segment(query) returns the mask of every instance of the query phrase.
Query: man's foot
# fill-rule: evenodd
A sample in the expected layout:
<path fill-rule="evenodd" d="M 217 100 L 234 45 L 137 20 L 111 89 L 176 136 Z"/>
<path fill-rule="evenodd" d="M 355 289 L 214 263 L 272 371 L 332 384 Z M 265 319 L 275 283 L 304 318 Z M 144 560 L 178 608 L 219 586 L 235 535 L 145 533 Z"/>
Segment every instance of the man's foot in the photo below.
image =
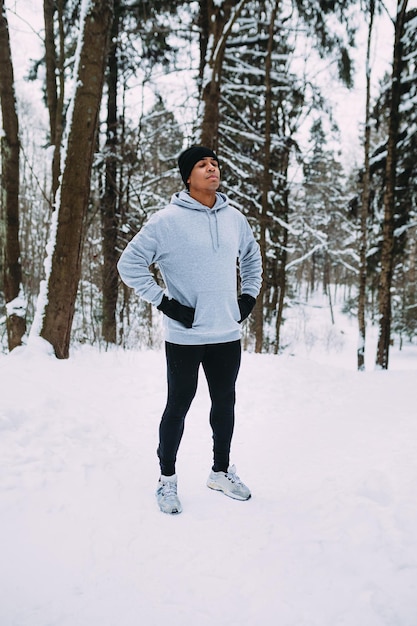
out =
<path fill-rule="evenodd" d="M 177 494 L 177 475 L 169 476 L 165 476 L 161 475 L 156 492 L 156 496 L 159 507 L 162 512 L 169 514 L 176 514 L 181 513 L 182 507 Z"/>
<path fill-rule="evenodd" d="M 222 491 L 225 495 L 238 500 L 247 500 L 251 497 L 251 493 L 249 489 L 241 480 L 237 475 L 235 466 L 233 465 L 229 467 L 227 472 L 217 472 L 211 471 L 207 482 L 207 486 L 212 489 Z"/>

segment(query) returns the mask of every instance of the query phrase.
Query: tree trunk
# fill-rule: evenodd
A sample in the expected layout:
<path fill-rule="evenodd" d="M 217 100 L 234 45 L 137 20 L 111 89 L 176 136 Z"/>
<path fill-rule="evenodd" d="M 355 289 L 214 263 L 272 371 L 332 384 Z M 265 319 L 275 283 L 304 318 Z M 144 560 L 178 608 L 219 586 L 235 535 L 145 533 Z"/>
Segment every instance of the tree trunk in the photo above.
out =
<path fill-rule="evenodd" d="M 52 204 L 54 205 L 57 191 L 59 186 L 59 179 L 61 172 L 60 154 L 63 129 L 64 87 L 65 80 L 64 73 L 65 52 L 64 41 L 63 10 L 64 12 L 63 0 L 44 0 L 43 9 L 44 13 L 45 37 L 46 94 L 49 115 L 50 135 L 50 142 L 54 149 L 52 165 L 52 184 L 51 188 Z M 59 55 L 57 55 L 55 40 L 55 31 L 54 20 L 55 12 L 57 12 L 58 28 Z"/>
<path fill-rule="evenodd" d="M 268 43 L 265 61 L 265 123 L 264 144 L 263 167 L 261 209 L 259 217 L 260 231 L 259 243 L 262 257 L 262 264 L 265 273 L 267 265 L 266 253 L 267 249 L 266 236 L 268 216 L 269 200 L 269 192 L 271 188 L 272 177 L 271 170 L 271 130 L 272 108 L 271 70 L 272 66 L 272 55 L 274 44 L 275 21 L 279 2 L 275 2 L 271 14 Z M 267 276 L 264 276 L 255 313 L 255 352 L 260 353 L 263 348 L 263 318 L 264 300 L 267 282 Z"/>
<path fill-rule="evenodd" d="M 22 344 L 22 338 L 26 330 L 25 304 L 17 298 L 21 290 L 22 274 L 20 259 L 19 228 L 19 130 L 14 88 L 14 78 L 7 19 L 3 0 L 0 0 L 0 95 L 3 129 L 1 137 L 1 200 L 0 205 L 1 211 L 2 235 L 4 234 L 3 271 L 4 292 L 7 312 L 7 324 L 8 346 L 10 350 Z"/>
<path fill-rule="evenodd" d="M 116 312 L 118 293 L 118 275 L 116 267 L 118 258 L 117 245 L 117 219 L 116 214 L 118 195 L 117 176 L 117 109 L 118 62 L 117 57 L 118 35 L 120 7 L 120 0 L 115 0 L 114 7 L 115 15 L 113 21 L 107 71 L 107 132 L 105 154 L 106 154 L 105 189 L 100 203 L 102 232 L 103 264 L 102 269 L 102 331 L 103 339 L 109 343 L 116 343 L 117 339 Z"/>
<path fill-rule="evenodd" d="M 233 26 L 247 0 L 239 0 L 236 6 L 235 0 L 225 0 L 220 3 L 210 0 L 200 0 L 200 24 L 201 30 L 200 47 L 205 53 L 200 55 L 200 74 L 202 85 L 203 118 L 199 132 L 199 142 L 204 145 L 216 151 L 218 147 L 219 111 L 221 78 L 225 51 L 227 39 L 231 32 Z M 204 82 L 207 69 L 209 78 Z"/>
<path fill-rule="evenodd" d="M 45 46 L 46 89 L 47 103 L 49 115 L 50 137 L 51 144 L 55 146 L 55 135 L 57 112 L 58 100 L 56 78 L 57 69 L 56 58 L 56 52 L 54 28 L 54 20 L 55 4 L 54 0 L 44 0 L 43 7 L 44 16 L 45 34 L 44 40 Z"/>
<path fill-rule="evenodd" d="M 366 305 L 367 251 L 367 221 L 369 208 L 370 194 L 370 161 L 369 163 L 371 130 L 370 123 L 370 99 L 371 77 L 370 57 L 371 53 L 371 43 L 373 24 L 375 9 L 375 0 L 370 0 L 369 9 L 369 18 L 366 59 L 366 88 L 365 111 L 364 154 L 364 169 L 360 216 L 359 275 L 358 312 L 358 326 L 359 336 L 357 352 L 357 367 L 360 372 L 365 370 L 366 315 Z"/>
<path fill-rule="evenodd" d="M 286 266 L 287 262 L 288 238 L 288 228 L 283 228 L 283 232 L 281 242 L 281 248 L 279 258 L 279 268 L 278 266 L 279 279 L 277 283 L 277 287 L 279 290 L 279 294 L 276 321 L 275 344 L 275 354 L 279 354 L 280 342 L 280 333 L 283 317 L 285 298 L 287 283 L 286 279 L 287 275 Z M 288 223 L 289 217 L 288 199 L 289 195 L 287 186 L 284 195 L 284 199 L 281 216 L 284 223 Z M 287 146 L 283 171 L 285 172 L 286 187 L 289 162 L 289 146 Z"/>
<path fill-rule="evenodd" d="M 394 262 L 393 256 L 394 252 L 394 222 L 397 146 L 399 126 L 399 109 L 401 94 L 401 86 L 400 82 L 401 74 L 402 44 L 401 39 L 404 28 L 404 21 L 407 5 L 407 0 L 398 0 L 397 15 L 395 25 L 395 33 L 392 76 L 389 123 L 385 177 L 385 187 L 383 199 L 384 213 L 382 250 L 381 255 L 381 270 L 379 284 L 379 332 L 376 361 L 376 365 L 383 369 L 388 369 L 391 323 L 391 293 Z"/>
<path fill-rule="evenodd" d="M 283 317 L 286 288 L 286 269 L 285 269 L 287 257 L 288 229 L 284 229 L 283 238 L 283 245 L 280 256 L 280 266 L 279 279 L 277 285 L 279 292 L 276 321 L 275 336 L 275 344 L 274 353 L 278 355 L 280 347 L 280 333 Z"/>
<path fill-rule="evenodd" d="M 71 105 L 73 114 L 68 116 L 69 125 L 61 187 L 59 206 L 54 217 L 56 221 L 56 233 L 52 232 L 52 254 L 50 275 L 47 279 L 47 292 L 44 304 L 40 298 L 40 306 L 44 306 L 40 335 L 52 345 L 58 358 L 68 358 L 69 352 L 70 336 L 80 275 L 83 240 L 89 197 L 91 169 L 94 152 L 110 32 L 113 13 L 113 0 L 91 0 L 87 7 L 87 12 L 83 20 L 77 53 L 78 61 L 76 68 L 76 88 Z"/>

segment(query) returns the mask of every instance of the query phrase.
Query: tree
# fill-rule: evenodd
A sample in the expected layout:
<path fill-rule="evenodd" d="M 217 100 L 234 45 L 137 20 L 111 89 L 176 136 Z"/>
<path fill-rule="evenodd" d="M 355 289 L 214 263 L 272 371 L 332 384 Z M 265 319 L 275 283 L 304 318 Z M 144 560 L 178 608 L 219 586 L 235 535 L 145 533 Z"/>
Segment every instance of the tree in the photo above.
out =
<path fill-rule="evenodd" d="M 123 129 L 126 125 L 124 114 L 118 105 L 121 91 L 126 87 L 123 83 L 123 74 L 136 75 L 141 72 L 150 77 L 155 67 L 167 67 L 177 50 L 168 41 L 169 30 L 162 26 L 165 14 L 174 16 L 180 4 L 178 0 L 169 2 L 153 2 L 151 6 L 146 0 L 131 5 L 124 4 L 119 0 L 115 0 L 113 20 L 106 76 L 107 103 L 106 138 L 104 150 L 105 172 L 100 204 L 102 235 L 102 336 L 107 343 L 115 343 L 117 338 L 116 315 L 119 279 L 116 266 L 119 254 L 117 246 L 119 225 L 118 212 L 123 184 L 121 180 L 121 173 L 123 169 L 121 150 L 123 143 Z M 137 62 L 138 53 L 141 58 L 140 67 Z"/>
<path fill-rule="evenodd" d="M 200 70 L 202 114 L 202 121 L 198 130 L 200 143 L 209 147 L 216 151 L 218 147 L 219 136 L 219 108 L 222 79 L 223 65 L 227 42 L 234 26 L 247 0 L 223 0 L 219 3 L 212 0 L 200 0 Z"/>
<path fill-rule="evenodd" d="M 68 117 L 67 137 L 65 142 L 62 161 L 64 166 L 57 210 L 55 211 L 50 244 L 50 268 L 41 293 L 31 334 L 38 333 L 52 345 L 58 358 L 67 358 L 69 353 L 70 337 L 80 272 L 86 216 L 89 199 L 91 169 L 96 142 L 96 138 L 113 10 L 113 0 L 92 0 L 83 3 L 80 20 L 81 25 L 77 51 L 77 62 L 75 70 L 75 87 Z"/>
<path fill-rule="evenodd" d="M 417 55 L 415 44 L 417 21 L 417 9 L 411 9 L 404 17 L 404 27 L 401 39 L 402 49 L 400 84 L 401 98 L 398 117 L 399 121 L 396 154 L 395 209 L 392 222 L 393 236 L 391 294 L 391 331 L 411 340 L 415 336 L 416 322 L 416 288 L 414 271 L 417 213 L 416 197 L 417 189 L 417 166 L 415 157 L 417 146 L 417 136 L 416 127 L 417 119 L 415 103 L 417 90 L 415 67 Z M 368 272 L 374 292 L 378 293 L 382 249 L 383 245 L 383 230 L 376 227 L 384 221 L 384 198 L 386 178 L 385 174 L 387 163 L 387 142 L 390 120 L 390 96 L 392 76 L 387 74 L 381 83 L 379 95 L 374 108 L 373 139 L 377 141 L 370 160 L 372 177 L 373 199 L 371 205 L 373 221 L 373 228 L 369 231 L 370 249 L 372 256 L 368 254 Z"/>
<path fill-rule="evenodd" d="M 227 163 L 223 184 L 233 200 L 247 216 L 256 232 L 263 254 L 264 278 L 262 289 L 252 321 L 256 338 L 255 350 L 260 351 L 273 345 L 275 350 L 279 350 L 279 328 L 282 320 L 286 285 L 286 266 L 289 208 L 288 174 L 291 156 L 295 153 L 297 128 L 303 113 L 321 104 L 322 99 L 317 96 L 318 91 L 300 72 L 293 69 L 292 56 L 296 43 L 296 33 L 301 30 L 306 39 L 306 24 L 313 22 L 316 28 L 309 31 L 310 42 L 318 40 L 320 51 L 323 55 L 331 50 L 336 57 L 340 53 L 346 62 L 343 68 L 349 81 L 348 60 L 341 42 L 326 25 L 324 13 L 334 11 L 342 14 L 346 3 L 318 4 L 294 2 L 298 10 L 288 14 L 283 3 L 271 0 L 249 0 L 235 5 L 233 13 L 226 14 L 227 2 L 217 3 L 217 8 L 229 29 L 227 39 L 214 34 L 218 24 L 213 20 L 207 51 L 216 50 L 216 54 L 206 66 L 203 94 L 203 112 L 210 116 L 211 123 L 207 125 L 207 141 L 217 141 L 220 153 Z M 212 94 L 211 100 L 204 100 L 208 93 Z M 207 53 L 201 56 L 206 59 L 210 57 Z M 203 124 L 209 119 L 203 116 Z M 272 335 L 275 321 L 275 337 Z"/>
<path fill-rule="evenodd" d="M 355 269 L 350 262 L 352 257 L 351 224 L 347 215 L 348 204 L 344 191 L 342 168 L 335 155 L 327 146 L 327 136 L 320 117 L 313 122 L 311 130 L 311 155 L 304 160 L 304 189 L 303 208 L 299 209 L 296 219 L 299 233 L 298 242 L 294 247 L 302 260 L 310 259 L 307 279 L 313 292 L 319 282 L 322 286 L 324 293 L 328 295 L 331 309 L 330 292 L 330 285 L 337 282 L 339 267 L 350 272 Z"/>
<path fill-rule="evenodd" d="M 391 294 L 394 263 L 394 223 L 396 196 L 397 145 L 399 137 L 401 86 L 402 54 L 403 44 L 402 40 L 407 6 L 407 0 L 398 0 L 395 27 L 392 70 L 390 90 L 389 120 L 385 176 L 385 187 L 383 199 L 384 214 L 383 229 L 383 237 L 381 255 L 381 268 L 379 282 L 379 330 L 376 361 L 376 365 L 382 369 L 388 369 L 389 351 L 391 336 Z"/>
<path fill-rule="evenodd" d="M 263 152 L 261 194 L 261 199 L 259 215 L 259 219 L 260 233 L 259 242 L 262 258 L 262 265 L 265 269 L 267 262 L 267 247 L 266 242 L 268 213 L 270 202 L 270 193 L 272 185 L 272 142 L 274 134 L 273 121 L 274 110 L 273 105 L 274 94 L 272 74 L 273 68 L 273 61 L 274 41 L 277 15 L 280 2 L 279 0 L 272 4 L 266 49 L 264 70 L 265 74 L 265 122 L 263 144 Z M 255 313 L 255 334 L 256 338 L 255 351 L 259 353 L 262 351 L 264 341 L 263 330 L 263 317 L 264 313 L 263 308 L 267 281 L 263 280 Z"/>
<path fill-rule="evenodd" d="M 115 343 L 117 338 L 116 327 L 116 310 L 118 294 L 118 276 L 116 266 L 118 258 L 117 245 L 117 221 L 116 212 L 118 195 L 117 182 L 117 128 L 118 124 L 117 107 L 118 63 L 117 59 L 119 27 L 121 13 L 120 0 L 114 0 L 114 16 L 112 25 L 106 77 L 107 93 L 107 110 L 105 160 L 105 172 L 104 191 L 100 204 L 102 231 L 103 264 L 102 271 L 102 296 L 103 300 L 102 311 L 102 330 L 103 338 L 106 342 Z"/>
<path fill-rule="evenodd" d="M 302 83 L 291 70 L 291 54 L 293 43 L 290 26 L 283 24 L 279 2 L 251 2 L 242 8 L 226 44 L 219 108 L 219 151 L 224 157 L 224 186 L 235 204 L 246 214 L 255 232 L 261 248 L 264 272 L 263 286 L 251 322 L 255 337 L 255 350 L 259 352 L 272 346 L 278 351 L 280 321 L 275 324 L 275 338 L 273 321 L 282 318 L 285 289 L 285 265 L 288 206 L 288 170 L 291 151 L 295 144 L 293 136 L 304 102 Z"/>
<path fill-rule="evenodd" d="M 163 99 L 159 98 L 156 104 L 142 116 L 134 127 L 124 134 L 124 144 L 121 148 L 124 155 L 123 186 L 118 209 L 118 218 L 120 223 L 118 235 L 118 250 L 122 250 L 153 212 L 165 206 L 172 194 L 178 191 L 179 176 L 176 160 L 179 146 L 183 145 L 184 137 L 173 113 L 168 110 Z M 158 333 L 153 333 L 154 307 L 136 297 L 130 289 L 122 285 L 122 295 L 119 313 L 119 340 L 125 345 L 125 341 L 134 341 L 135 345 L 144 345 L 148 348 L 154 346 L 159 339 Z M 157 269 L 152 267 L 156 280 L 160 278 Z M 131 314 L 133 301 L 135 305 L 135 314 Z"/>
<path fill-rule="evenodd" d="M 21 345 L 23 336 L 26 330 L 26 307 L 23 297 L 19 298 L 21 291 L 22 273 L 20 257 L 19 228 L 19 156 L 20 152 L 19 129 L 14 87 L 14 77 L 9 37 L 8 24 L 3 0 L 0 0 L 0 95 L 3 130 L 1 137 L 1 224 L 4 235 L 3 266 L 3 273 L 4 291 L 6 303 L 8 344 L 10 350 Z"/>
<path fill-rule="evenodd" d="M 357 352 L 357 366 L 359 371 L 363 371 L 365 367 L 366 318 L 366 290 L 367 268 L 367 230 L 371 185 L 370 165 L 369 161 L 370 157 L 371 128 L 370 103 L 371 77 L 371 43 L 374 17 L 375 13 L 375 0 L 369 0 L 369 18 L 367 42 L 366 57 L 366 85 L 365 108 L 364 156 L 364 167 L 362 185 L 360 216 L 359 272 L 358 307 L 358 326 L 359 336 Z"/>
<path fill-rule="evenodd" d="M 64 62 L 66 57 L 65 44 L 64 7 L 64 1 L 44 0 L 43 6 L 45 30 L 45 59 L 46 81 L 45 88 L 49 119 L 50 142 L 54 149 L 52 165 L 52 179 L 51 192 L 52 204 L 54 204 L 56 195 L 59 185 L 59 179 L 61 171 L 60 154 L 64 122 L 64 108 L 65 74 Z M 58 45 L 58 53 L 55 35 L 55 13 L 57 17 Z"/>

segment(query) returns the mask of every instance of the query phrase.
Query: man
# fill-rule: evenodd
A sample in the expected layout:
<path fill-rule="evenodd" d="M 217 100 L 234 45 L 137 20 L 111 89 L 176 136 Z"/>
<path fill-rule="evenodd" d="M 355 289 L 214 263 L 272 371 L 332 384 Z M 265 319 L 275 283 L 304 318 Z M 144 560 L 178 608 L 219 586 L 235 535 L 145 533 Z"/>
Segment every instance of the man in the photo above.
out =
<path fill-rule="evenodd" d="M 234 423 L 235 387 L 241 359 L 241 323 L 251 313 L 260 289 L 262 272 L 260 251 L 246 218 L 236 209 L 230 206 L 226 195 L 217 191 L 220 184 L 219 162 L 215 152 L 203 146 L 191 146 L 179 156 L 178 163 L 182 179 L 187 189 L 173 195 L 169 205 L 154 214 L 127 246 L 118 263 L 118 269 L 123 281 L 145 300 L 155 305 L 164 315 L 168 392 L 167 403 L 160 423 L 158 454 L 161 472 L 156 495 L 161 511 L 172 514 L 182 510 L 177 491 L 176 458 L 184 428 L 184 421 L 197 389 L 198 371 L 201 364 L 207 380 L 211 400 L 210 423 L 213 435 L 213 466 L 207 482 L 208 486 L 238 500 L 247 500 L 251 495 L 250 491 L 237 475 L 229 459 Z M 156 283 L 148 268 L 157 262 L 165 284 L 165 290 Z M 240 276 L 241 296 L 237 296 L 237 261 Z"/>

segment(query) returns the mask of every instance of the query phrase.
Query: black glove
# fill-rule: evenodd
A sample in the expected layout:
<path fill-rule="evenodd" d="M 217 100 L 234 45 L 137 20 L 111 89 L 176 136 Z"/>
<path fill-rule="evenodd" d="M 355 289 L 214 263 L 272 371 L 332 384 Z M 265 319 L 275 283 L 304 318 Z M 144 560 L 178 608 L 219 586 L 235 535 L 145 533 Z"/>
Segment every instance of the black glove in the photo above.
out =
<path fill-rule="evenodd" d="M 256 299 L 248 294 L 241 294 L 238 298 L 238 304 L 240 312 L 241 318 L 239 321 L 239 323 L 243 322 L 251 313 L 256 303 Z"/>
<path fill-rule="evenodd" d="M 187 306 L 183 305 L 174 299 L 169 299 L 164 294 L 162 300 L 157 309 L 161 311 L 168 317 L 175 320 L 180 322 L 187 328 L 191 328 L 194 320 L 195 309 Z"/>

